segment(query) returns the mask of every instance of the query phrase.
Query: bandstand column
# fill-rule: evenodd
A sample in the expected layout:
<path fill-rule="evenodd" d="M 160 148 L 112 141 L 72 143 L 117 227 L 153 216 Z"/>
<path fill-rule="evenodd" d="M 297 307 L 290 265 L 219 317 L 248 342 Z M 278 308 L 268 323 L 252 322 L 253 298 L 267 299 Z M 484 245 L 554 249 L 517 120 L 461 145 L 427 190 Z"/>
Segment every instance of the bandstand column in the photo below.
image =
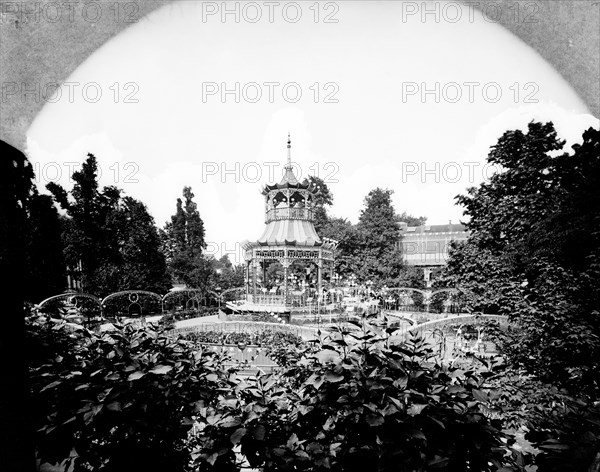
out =
<path fill-rule="evenodd" d="M 288 281 L 288 270 L 289 262 L 286 257 L 282 262 L 283 269 L 284 285 L 284 305 L 287 305 L 288 301 L 288 292 L 289 288 Z"/>
<path fill-rule="evenodd" d="M 252 263 L 253 262 L 249 261 L 246 263 L 245 278 L 245 283 L 246 295 L 250 293 L 251 281 L 251 272 L 250 268 Z"/>
<path fill-rule="evenodd" d="M 257 280 L 257 269 L 258 261 L 255 259 L 253 259 L 252 264 L 252 284 L 253 302 L 256 303 Z"/>
<path fill-rule="evenodd" d="M 320 257 L 317 266 L 317 278 L 318 276 L 317 283 L 317 300 L 318 304 L 321 300 L 322 292 L 322 277 L 323 261 Z"/>

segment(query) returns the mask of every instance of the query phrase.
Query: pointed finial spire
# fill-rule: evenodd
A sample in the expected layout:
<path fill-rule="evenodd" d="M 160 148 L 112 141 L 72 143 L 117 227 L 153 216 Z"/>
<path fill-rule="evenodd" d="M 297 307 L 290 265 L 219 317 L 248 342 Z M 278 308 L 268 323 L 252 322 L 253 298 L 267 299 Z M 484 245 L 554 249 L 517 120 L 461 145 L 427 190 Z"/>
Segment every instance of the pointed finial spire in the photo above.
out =
<path fill-rule="evenodd" d="M 294 184 L 298 184 L 298 181 L 294 174 L 291 158 L 291 139 L 290 134 L 288 131 L 287 150 L 287 162 L 284 168 L 285 170 L 283 178 L 280 184 L 282 185 L 288 183 Z"/>
<path fill-rule="evenodd" d="M 287 163 L 286 167 L 289 168 L 291 168 L 292 167 L 291 162 L 291 139 L 290 132 L 288 132 L 287 149 Z"/>

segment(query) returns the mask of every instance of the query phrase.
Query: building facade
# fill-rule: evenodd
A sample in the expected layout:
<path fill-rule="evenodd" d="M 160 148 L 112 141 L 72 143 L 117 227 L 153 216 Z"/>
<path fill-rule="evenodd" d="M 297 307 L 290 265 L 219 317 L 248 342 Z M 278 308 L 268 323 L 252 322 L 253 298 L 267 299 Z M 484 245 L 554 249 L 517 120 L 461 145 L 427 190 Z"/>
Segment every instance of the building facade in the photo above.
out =
<path fill-rule="evenodd" d="M 449 249 L 451 241 L 465 241 L 469 234 L 464 224 L 427 225 L 417 226 L 409 226 L 404 222 L 401 227 L 400 236 L 400 243 L 402 248 L 404 260 L 407 265 L 423 268 L 424 272 L 424 277 L 427 287 L 431 286 L 432 280 L 432 275 L 436 269 L 443 267 L 447 263 Z"/>

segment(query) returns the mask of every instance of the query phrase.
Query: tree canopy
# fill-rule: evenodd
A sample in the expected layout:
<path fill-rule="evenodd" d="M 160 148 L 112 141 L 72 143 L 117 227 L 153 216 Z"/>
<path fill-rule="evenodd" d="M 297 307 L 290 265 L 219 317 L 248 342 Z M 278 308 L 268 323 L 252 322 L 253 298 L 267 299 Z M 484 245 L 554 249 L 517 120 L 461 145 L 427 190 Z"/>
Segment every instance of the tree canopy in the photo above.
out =
<path fill-rule="evenodd" d="M 208 289 L 214 276 L 213 262 L 202 253 L 206 247 L 204 223 L 197 208 L 191 187 L 187 186 L 183 188 L 183 200 L 179 197 L 176 202 L 176 212 L 171 217 L 171 221 L 167 223 L 161 232 L 161 237 L 163 250 L 166 255 L 170 275 L 175 283 L 184 283 L 190 287 L 204 289 Z"/>
<path fill-rule="evenodd" d="M 328 215 L 327 208 L 333 204 L 333 194 L 323 179 L 313 175 L 309 175 L 307 181 L 319 190 L 314 197 L 313 204 L 314 210 L 315 228 L 318 234 L 327 226 L 328 220 Z"/>
<path fill-rule="evenodd" d="M 323 197 L 318 202 L 315 220 L 315 227 L 320 237 L 330 238 L 338 241 L 335 264 L 335 271 L 344 278 L 354 274 L 363 282 L 370 280 L 377 286 L 397 286 L 409 283 L 419 285 L 421 277 L 415 276 L 415 270 L 406 266 L 403 261 L 400 242 L 400 221 L 406 222 L 410 225 L 420 225 L 426 221 L 426 217 L 415 217 L 404 212 L 398 216 L 392 202 L 393 190 L 377 188 L 369 192 L 364 201 L 364 207 L 361 211 L 358 223 L 354 225 L 348 219 L 329 215 L 326 208 L 333 203 L 333 195 L 324 182 L 314 176 L 310 179 L 320 187 Z"/>
<path fill-rule="evenodd" d="M 170 282 L 166 276 L 166 267 L 164 255 L 160 252 L 160 240 L 152 217 L 143 203 L 128 196 L 123 197 L 121 190 L 113 186 L 108 186 L 100 189 L 98 184 L 97 159 L 93 154 L 89 154 L 80 171 L 73 172 L 74 187 L 69 193 L 60 185 L 53 183 L 46 185 L 54 198 L 66 212 L 67 217 L 62 220 L 62 237 L 66 262 L 72 274 L 80 279 L 84 291 L 104 296 L 112 292 L 128 289 L 141 289 L 160 292 L 166 291 L 170 286 Z"/>
<path fill-rule="evenodd" d="M 597 288 L 600 284 L 600 132 L 591 128 L 583 133 L 582 144 L 574 145 L 571 153 L 564 151 L 565 142 L 558 139 L 553 123 L 531 122 L 526 133 L 520 130 L 506 131 L 491 150 L 487 161 L 499 166 L 501 170 L 485 183 L 456 198 L 465 207 L 470 235 L 466 243 L 455 245 L 451 251 L 443 282 L 461 286 L 467 292 L 471 309 L 507 314 L 518 325 L 517 338 L 507 344 L 507 353 L 513 361 L 525 366 L 543 378 L 550 379 L 573 390 L 598 391 L 600 374 L 600 294 Z"/>

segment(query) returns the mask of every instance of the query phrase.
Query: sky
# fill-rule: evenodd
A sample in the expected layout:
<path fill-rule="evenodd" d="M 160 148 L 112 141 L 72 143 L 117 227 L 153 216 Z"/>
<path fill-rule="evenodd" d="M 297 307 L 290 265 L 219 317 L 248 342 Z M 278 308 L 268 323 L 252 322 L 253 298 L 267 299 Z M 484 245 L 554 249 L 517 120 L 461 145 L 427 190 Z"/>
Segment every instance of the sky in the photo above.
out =
<path fill-rule="evenodd" d="M 430 225 L 465 219 L 453 198 L 488 178 L 494 170 L 484 163 L 490 147 L 506 129 L 524 128 L 532 120 L 553 121 L 568 147 L 581 139 L 582 130 L 599 124 L 566 81 L 534 51 L 486 15 L 458 2 L 431 4 L 430 12 L 422 11 L 422 2 L 353 2 L 306 3 L 230 2 L 225 16 L 222 2 L 183 1 L 168 5 L 139 20 L 92 54 L 47 102 L 28 130 L 27 152 L 41 188 L 51 180 L 71 188 L 70 176 L 91 152 L 98 158 L 102 185 L 115 185 L 146 203 L 158 226 L 163 226 L 175 210 L 175 203 L 185 185 L 191 186 L 205 227 L 209 253 L 218 256 L 227 253 L 234 262 L 242 262 L 241 241 L 258 239 L 264 226 L 264 201 L 260 191 L 264 184 L 280 180 L 286 158 L 286 135 L 291 132 L 292 158 L 298 176 L 317 175 L 324 179 L 335 197 L 330 213 L 357 222 L 367 192 L 377 187 L 392 189 L 396 211 L 426 217 Z"/>

